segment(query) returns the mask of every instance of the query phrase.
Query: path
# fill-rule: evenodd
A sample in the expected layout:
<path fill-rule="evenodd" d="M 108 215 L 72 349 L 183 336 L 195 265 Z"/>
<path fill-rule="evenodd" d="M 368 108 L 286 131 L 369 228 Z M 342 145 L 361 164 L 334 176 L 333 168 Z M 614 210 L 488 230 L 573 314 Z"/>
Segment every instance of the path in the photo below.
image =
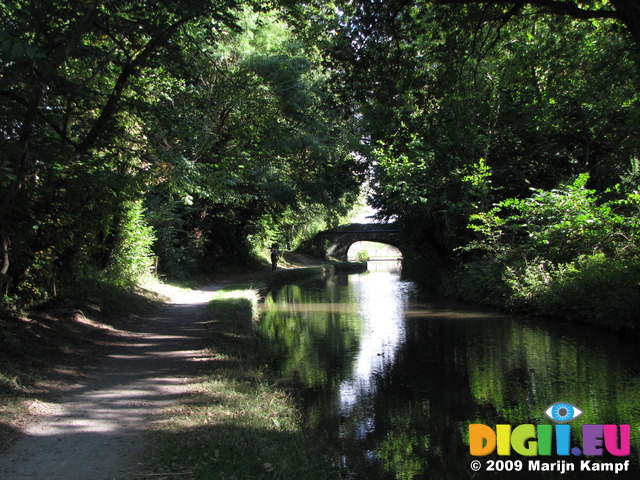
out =
<path fill-rule="evenodd" d="M 122 332 L 122 341 L 111 348 L 104 363 L 81 384 L 72 388 L 61 397 L 58 402 L 38 405 L 44 414 L 41 420 L 26 427 L 22 438 L 0 456 L 0 480 L 104 480 L 127 479 L 140 468 L 139 459 L 144 447 L 144 433 L 148 425 L 168 406 L 187 393 L 190 378 L 197 373 L 202 361 L 207 358 L 202 345 L 206 304 L 217 289 L 222 288 L 220 284 L 181 294 L 154 314 L 138 322 L 126 324 L 130 328 Z"/>

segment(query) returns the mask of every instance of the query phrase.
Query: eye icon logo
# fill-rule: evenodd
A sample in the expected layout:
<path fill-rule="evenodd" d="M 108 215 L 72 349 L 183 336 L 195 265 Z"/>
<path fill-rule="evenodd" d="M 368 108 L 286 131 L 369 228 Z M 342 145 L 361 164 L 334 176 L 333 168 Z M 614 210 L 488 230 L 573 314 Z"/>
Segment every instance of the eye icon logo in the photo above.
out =
<path fill-rule="evenodd" d="M 544 413 L 553 421 L 562 423 L 569 422 L 581 415 L 584 412 L 577 407 L 568 403 L 564 402 L 559 402 L 549 406 Z"/>

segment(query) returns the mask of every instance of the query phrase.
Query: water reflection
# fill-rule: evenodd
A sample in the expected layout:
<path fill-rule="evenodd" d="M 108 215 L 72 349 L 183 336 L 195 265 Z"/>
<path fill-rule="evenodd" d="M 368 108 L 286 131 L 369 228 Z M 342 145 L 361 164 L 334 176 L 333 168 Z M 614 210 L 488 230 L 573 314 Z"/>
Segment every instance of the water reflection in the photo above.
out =
<path fill-rule="evenodd" d="M 358 350 L 353 362 L 353 368 L 348 378 L 342 381 L 339 391 L 339 409 L 342 414 L 350 414 L 357 402 L 364 402 L 372 399 L 376 389 L 376 380 L 395 360 L 397 350 L 404 340 L 403 312 L 405 308 L 406 299 L 405 284 L 386 274 L 351 276 L 350 288 L 352 301 L 360 307 L 359 312 L 363 322 L 362 332 Z M 366 425 L 372 423 L 364 418 L 361 424 Z"/>
<path fill-rule="evenodd" d="M 300 388 L 306 404 L 306 421 L 314 428 L 325 431 L 340 447 L 347 478 L 449 479 L 488 478 L 488 472 L 472 473 L 467 440 L 469 423 L 551 424 L 543 413 L 547 406 L 561 400 L 579 406 L 585 413 L 571 424 L 576 435 L 583 423 L 628 423 L 632 425 L 632 464 L 637 475 L 639 435 L 637 418 L 640 414 L 640 364 L 636 352 L 636 342 L 616 334 L 588 328 L 529 321 L 427 301 L 414 285 L 392 274 L 376 273 L 343 277 L 338 276 L 283 288 L 266 299 L 263 319 L 258 326 L 267 356 L 278 373 Z M 603 473 L 531 473 L 520 472 L 517 478 L 603 478 Z M 512 478 L 502 471 L 497 477 Z"/>
<path fill-rule="evenodd" d="M 391 260 L 381 260 L 375 259 L 367 261 L 367 272 L 383 272 L 399 274 L 402 270 L 402 258 L 398 258 Z"/>

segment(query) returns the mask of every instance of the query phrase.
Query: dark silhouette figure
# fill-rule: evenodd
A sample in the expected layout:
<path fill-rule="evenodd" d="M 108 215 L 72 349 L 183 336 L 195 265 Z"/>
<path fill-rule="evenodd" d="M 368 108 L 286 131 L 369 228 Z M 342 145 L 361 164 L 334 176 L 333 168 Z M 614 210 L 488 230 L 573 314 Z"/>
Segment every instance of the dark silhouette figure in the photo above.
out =
<path fill-rule="evenodd" d="M 273 245 L 271 249 L 271 255 L 272 271 L 275 271 L 277 266 L 278 261 L 280 256 L 278 251 L 277 249 L 277 245 Z"/>

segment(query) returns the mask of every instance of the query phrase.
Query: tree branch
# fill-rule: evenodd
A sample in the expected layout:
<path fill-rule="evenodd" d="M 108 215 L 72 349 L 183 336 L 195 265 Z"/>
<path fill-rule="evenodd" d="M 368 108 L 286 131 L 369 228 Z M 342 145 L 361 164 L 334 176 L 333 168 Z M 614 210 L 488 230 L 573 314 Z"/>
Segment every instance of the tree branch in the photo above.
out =
<path fill-rule="evenodd" d="M 73 34 L 63 46 L 55 54 L 52 61 L 42 73 L 40 80 L 45 85 L 49 83 L 51 79 L 55 74 L 58 68 L 67 60 L 71 53 L 85 33 L 89 24 L 94 21 L 97 14 L 97 7 L 100 2 L 98 0 L 94 0 L 87 11 L 79 20 Z M 45 28 L 42 32 L 46 32 Z"/>
<path fill-rule="evenodd" d="M 550 0 L 436 0 L 436 3 L 447 4 L 505 4 L 520 8 L 523 6 L 528 5 L 539 7 L 552 13 L 568 15 L 576 18 L 585 19 L 611 19 L 622 20 L 619 12 L 613 9 L 600 9 L 588 10 L 580 8 L 578 4 L 572 1 Z"/>
<path fill-rule="evenodd" d="M 614 20 L 624 25 L 635 43 L 640 47 L 640 2 L 636 0 L 608 0 L 614 8 L 606 8 L 584 9 L 575 1 L 569 0 L 564 1 L 560 0 L 433 0 L 437 4 L 451 4 L 464 5 L 477 4 L 500 5 L 510 5 L 520 8 L 527 5 L 537 7 L 543 12 L 559 15 L 566 15 L 578 19 L 591 19 Z"/>
<path fill-rule="evenodd" d="M 93 124 L 91 129 L 76 150 L 75 156 L 81 156 L 91 149 L 96 142 L 115 112 L 129 80 L 136 70 L 146 62 L 152 53 L 169 40 L 172 35 L 181 27 L 192 18 L 182 18 L 155 37 L 151 39 L 140 53 L 123 67 L 109 97 L 100 114 Z"/>

